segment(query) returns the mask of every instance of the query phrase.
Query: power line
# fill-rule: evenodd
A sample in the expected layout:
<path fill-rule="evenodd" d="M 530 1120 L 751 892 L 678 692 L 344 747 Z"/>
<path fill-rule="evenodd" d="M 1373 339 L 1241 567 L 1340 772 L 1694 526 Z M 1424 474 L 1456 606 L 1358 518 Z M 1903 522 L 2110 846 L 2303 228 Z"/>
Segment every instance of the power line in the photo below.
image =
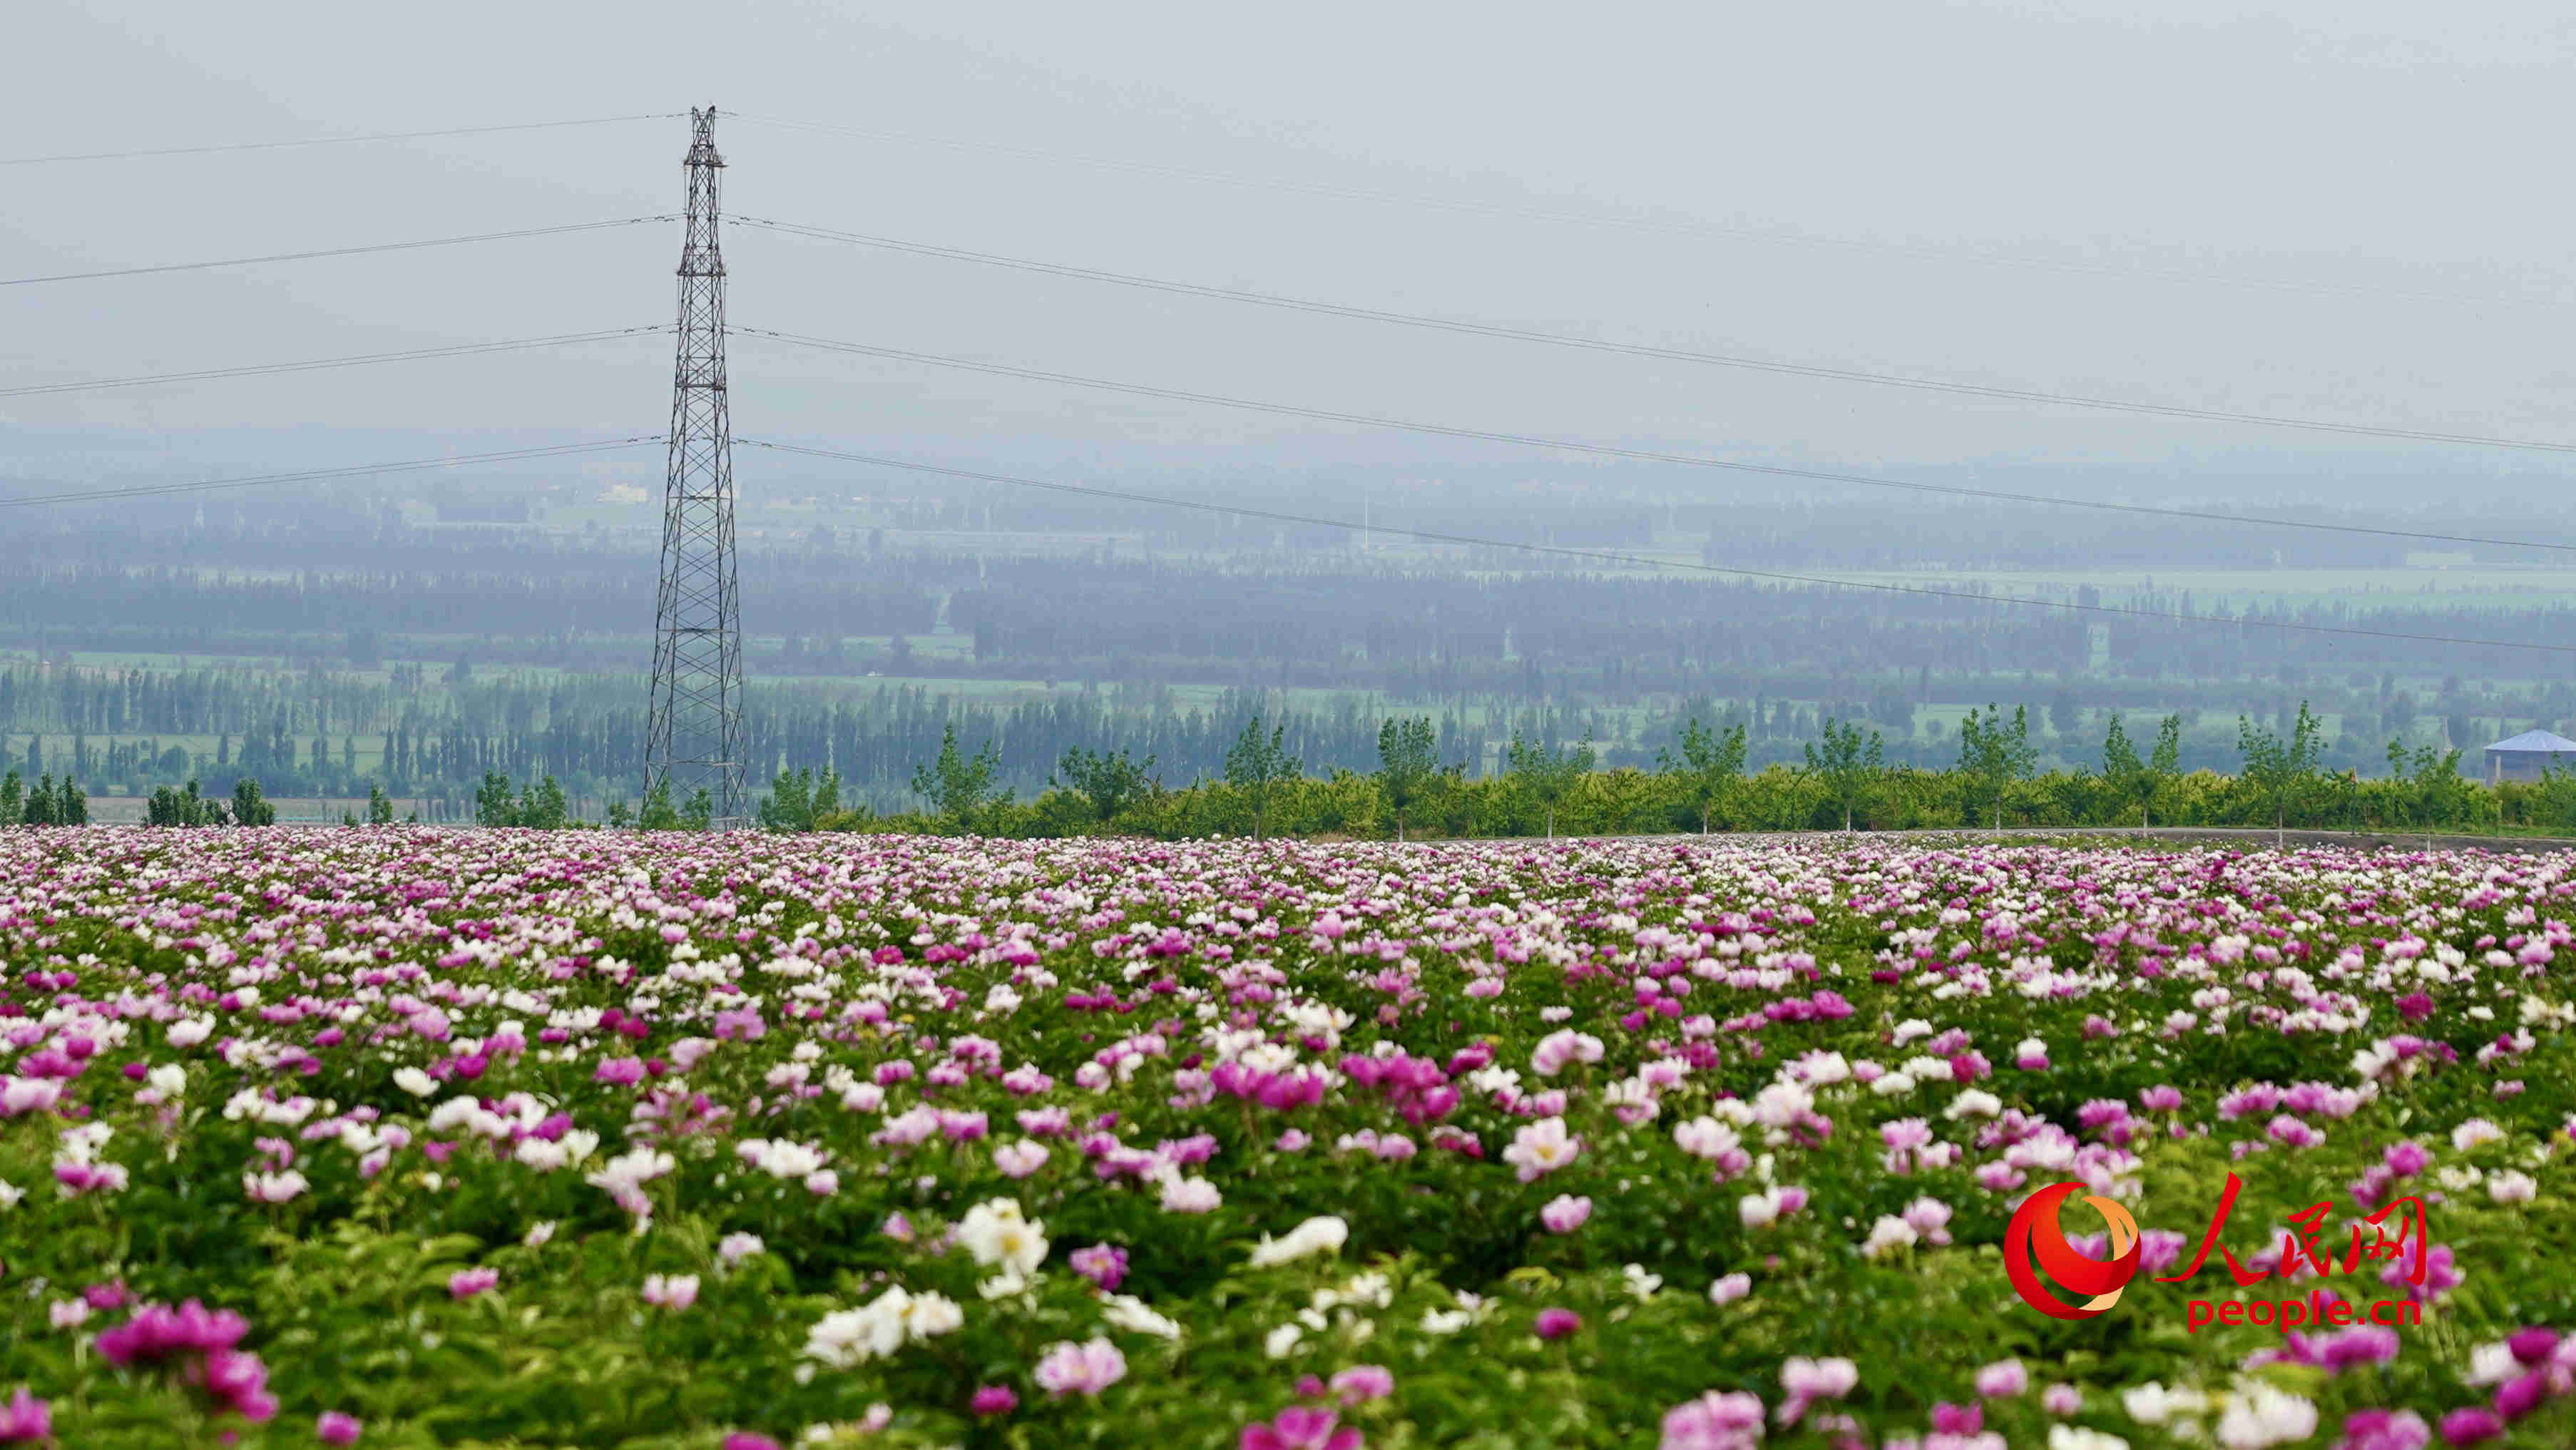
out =
<path fill-rule="evenodd" d="M 32 396 L 168 383 L 287 373 L 379 363 L 490 354 L 665 333 L 671 330 L 666 324 L 641 327 L 311 360 L 27 386 L 0 389 L 0 397 Z"/>
<path fill-rule="evenodd" d="M 1159 398 L 1335 422 L 1608 457 L 2003 502 L 2043 505 L 2230 524 L 2424 541 L 2576 553 L 2576 545 L 2307 521 L 2279 520 L 2206 511 L 2016 493 L 2007 491 L 1926 483 L 1586 443 L 1265 402 L 1079 376 L 752 328 L 735 328 L 738 333 L 818 349 Z"/>
<path fill-rule="evenodd" d="M 0 497 L 0 507 L 13 507 L 95 502 L 272 484 L 442 469 L 466 465 L 572 455 L 664 442 L 663 435 L 644 435 L 600 442 L 543 446 L 512 450 L 238 478 L 75 491 L 50 494 Z"/>
<path fill-rule="evenodd" d="M 531 228 L 499 232 L 257 256 L 133 267 L 87 272 L 6 279 L 0 279 L 0 287 L 85 280 L 365 254 L 580 232 L 674 220 L 669 214 Z"/>
<path fill-rule="evenodd" d="M 735 222 L 785 234 L 1049 275 L 1309 313 L 1594 351 L 1831 380 L 2072 407 L 2426 442 L 2576 453 L 2576 445 L 2377 425 L 2357 424 L 2048 392 L 1576 337 L 1475 321 L 1406 313 L 1149 277 L 739 216 Z"/>
<path fill-rule="evenodd" d="M 577 127 L 653 119 L 666 119 L 675 113 L 648 113 L 631 115 L 350 136 L 336 136 L 299 139 L 0 159 L 0 166 L 12 166 L 157 157 L 404 140 Z"/>
<path fill-rule="evenodd" d="M 2023 605 L 2175 623 L 2204 624 L 2486 648 L 2516 649 L 2576 655 L 2576 645 L 2538 644 L 2195 614 L 1858 581 L 1477 537 L 1176 498 L 1045 481 L 751 438 L 738 438 L 739 442 L 772 450 L 964 479 L 1141 504 L 1233 515 L 1276 522 L 1405 536 L 1433 543 L 1514 550 L 1637 567 L 1686 570 L 1762 580 L 1996 604 Z"/>
<path fill-rule="evenodd" d="M 958 139 L 729 112 L 728 117 L 786 129 L 884 142 L 983 152 L 1036 161 L 1329 198 L 1405 206 L 1470 215 L 1614 228 L 1738 242 L 1834 249 L 2120 280 L 2221 286 L 2325 296 L 2386 297 L 2413 301 L 2477 305 L 2567 305 L 2565 295 L 2482 293 L 2354 286 L 2286 278 L 2254 278 L 2176 269 L 2069 262 L 1971 249 L 1829 236 L 1789 230 L 1734 227 L 1597 211 L 1568 211 L 1477 202 L 1237 174 L 1126 159 L 1098 157 L 995 142 Z"/>

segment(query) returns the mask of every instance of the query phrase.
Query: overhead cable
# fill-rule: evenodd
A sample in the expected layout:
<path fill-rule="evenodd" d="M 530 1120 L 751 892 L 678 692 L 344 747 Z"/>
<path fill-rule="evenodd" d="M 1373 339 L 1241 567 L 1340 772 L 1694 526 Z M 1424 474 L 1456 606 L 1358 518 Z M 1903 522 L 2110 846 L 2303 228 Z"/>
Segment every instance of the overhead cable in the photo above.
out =
<path fill-rule="evenodd" d="M 675 216 L 664 214 L 467 235 L 192 262 L 162 264 L 0 280 L 0 286 L 17 286 L 196 270 L 386 252 L 581 232 L 675 220 Z"/>
<path fill-rule="evenodd" d="M 35 495 L 0 496 L 0 507 L 11 507 L 102 502 L 131 498 L 449 468 L 467 465 L 503 462 L 600 452 L 639 445 L 665 443 L 663 435 L 642 435 L 614 440 L 549 446 L 277 474 L 165 484 L 151 484 Z"/>
<path fill-rule="evenodd" d="M 2424 541 L 2576 553 L 2576 545 L 2368 526 L 2292 520 L 1945 485 L 1589 443 L 1273 403 L 1087 377 L 753 328 L 732 328 L 734 332 L 810 348 L 1165 399 L 1334 422 L 1630 460 L 2013 503 L 2044 505 L 2229 524 Z"/>
<path fill-rule="evenodd" d="M 379 363 L 481 355 L 669 333 L 669 324 L 631 328 L 320 359 L 25 386 L 0 389 L 0 397 L 34 396 L 169 383 L 279 374 Z"/>
<path fill-rule="evenodd" d="M 1489 203 L 1236 174 L 1156 163 L 1083 155 L 1005 143 L 951 138 L 724 111 L 725 117 L 792 130 L 901 144 L 990 153 L 1043 162 L 1345 200 L 1398 205 L 1469 215 L 1621 229 L 1727 241 L 1831 249 L 2118 280 L 2219 286 L 2326 296 L 2387 297 L 2413 301 L 2490 306 L 2566 305 L 2564 293 L 2482 293 L 2348 285 L 2293 278 L 2256 278 L 2192 270 L 2065 261 L 1977 249 L 1830 236 L 1781 228 L 1727 227 L 1704 222 L 1598 210 L 1573 211 Z"/>
<path fill-rule="evenodd" d="M 1571 336 L 1477 321 L 1413 314 L 1102 270 L 749 217 L 735 217 L 734 222 L 784 234 L 1042 274 L 1307 313 L 1584 350 L 1821 379 L 2060 406 L 2435 443 L 2576 453 L 2576 443 L 2525 440 L 2384 425 L 2350 423 L 2049 392 Z"/>

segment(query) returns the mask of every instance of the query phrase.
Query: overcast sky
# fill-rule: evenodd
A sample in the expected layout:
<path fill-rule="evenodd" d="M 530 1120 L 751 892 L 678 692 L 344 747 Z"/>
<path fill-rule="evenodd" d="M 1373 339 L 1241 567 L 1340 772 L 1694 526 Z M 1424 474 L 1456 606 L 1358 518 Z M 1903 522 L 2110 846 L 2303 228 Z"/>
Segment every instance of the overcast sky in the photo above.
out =
<path fill-rule="evenodd" d="M 1343 4 L 783 3 L 79 4 L 14 0 L 5 157 L 722 108 L 728 211 L 1030 258 L 1667 346 L 2147 401 L 2548 439 L 2576 439 L 2564 141 L 2576 128 L 2567 7 L 2313 0 L 2258 15 L 2237 4 Z M 736 324 L 1310 406 L 1619 443 L 1869 467 L 2094 460 L 2196 466 L 2241 448 L 2362 449 L 2377 468 L 2462 465 L 2414 448 L 1813 382 L 1300 316 L 735 229 L 727 241 Z M 683 119 L 432 140 L 0 168 L 0 278 L 418 238 L 660 213 L 680 205 Z M 0 288 L 5 385 L 350 354 L 668 322 L 678 232 L 658 226 L 164 276 Z M 668 413 L 668 339 L 0 403 L 7 467 L 24 475 L 359 460 L 418 434 L 454 451 L 658 430 Z M 733 352 L 736 429 L 977 463 L 1119 469 L 1216 460 L 1281 466 L 1512 459 L 1512 452 L 885 362 L 817 357 L 743 339 Z M 933 139 L 866 139 L 755 123 L 754 115 Z M 2472 465 L 2562 471 L 2548 456 L 2495 452 Z M 1180 178 L 1173 167 L 1284 187 Z"/>

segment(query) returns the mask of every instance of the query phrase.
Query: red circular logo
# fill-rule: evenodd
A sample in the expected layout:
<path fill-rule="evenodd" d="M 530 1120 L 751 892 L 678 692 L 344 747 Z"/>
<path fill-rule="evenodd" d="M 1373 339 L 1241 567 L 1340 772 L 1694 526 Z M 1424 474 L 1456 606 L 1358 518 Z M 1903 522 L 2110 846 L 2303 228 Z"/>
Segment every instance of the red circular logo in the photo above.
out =
<path fill-rule="evenodd" d="M 2004 1248 L 2008 1275 L 2015 1290 L 2030 1306 L 2056 1318 L 2074 1320 L 2094 1317 L 2114 1307 L 2140 1265 L 2139 1233 L 2132 1215 L 2118 1203 L 2097 1195 L 2087 1195 L 2084 1201 L 2102 1215 L 2110 1230 L 2112 1257 L 2108 1262 L 2082 1254 L 2069 1244 L 2059 1223 L 2060 1206 L 2086 1185 L 2066 1181 L 2041 1189 L 2026 1199 L 2009 1222 Z M 2052 1294 L 2048 1281 L 2089 1298 L 2081 1304 L 2069 1305 Z"/>

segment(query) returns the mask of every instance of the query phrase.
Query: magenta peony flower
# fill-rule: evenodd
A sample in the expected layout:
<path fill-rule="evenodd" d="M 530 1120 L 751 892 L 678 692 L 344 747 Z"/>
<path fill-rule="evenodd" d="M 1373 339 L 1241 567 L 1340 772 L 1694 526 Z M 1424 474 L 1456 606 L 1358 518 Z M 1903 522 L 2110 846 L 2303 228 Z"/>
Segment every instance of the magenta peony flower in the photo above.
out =
<path fill-rule="evenodd" d="M 230 1311 L 209 1311 L 193 1298 L 174 1310 L 162 1305 L 143 1305 L 127 1322 L 98 1335 L 94 1346 L 110 1363 L 120 1365 L 161 1360 L 179 1354 L 211 1352 L 231 1348 L 249 1331 L 246 1319 Z"/>
<path fill-rule="evenodd" d="M 47 1401 L 33 1397 L 23 1385 L 14 1391 L 9 1403 L 0 1406 L 0 1444 L 19 1443 L 41 1443 L 51 1436 L 50 1406 Z"/>
<path fill-rule="evenodd" d="M 2465 1407 L 2446 1414 L 2438 1427 L 2446 1444 L 2455 1447 L 2475 1445 L 2500 1437 L 2504 1432 L 2504 1424 L 2490 1411 L 2477 1407 Z"/>
<path fill-rule="evenodd" d="M 1128 1255 L 1125 1249 L 1103 1243 L 1075 1250 L 1068 1257 L 1069 1266 L 1078 1274 L 1090 1280 L 1105 1291 L 1115 1291 L 1128 1273 Z"/>
<path fill-rule="evenodd" d="M 1239 1440 L 1240 1450 L 1359 1450 L 1363 1443 L 1360 1431 L 1353 1427 L 1336 1428 L 1337 1417 L 1332 1411 L 1308 1406 L 1293 1406 L 1282 1410 L 1273 1422 L 1246 1426 Z"/>
<path fill-rule="evenodd" d="M 985 1385 L 975 1389 L 970 1401 L 970 1412 L 979 1417 L 990 1417 L 1010 1414 L 1018 1407 L 1019 1401 L 1015 1392 L 1007 1386 Z"/>

